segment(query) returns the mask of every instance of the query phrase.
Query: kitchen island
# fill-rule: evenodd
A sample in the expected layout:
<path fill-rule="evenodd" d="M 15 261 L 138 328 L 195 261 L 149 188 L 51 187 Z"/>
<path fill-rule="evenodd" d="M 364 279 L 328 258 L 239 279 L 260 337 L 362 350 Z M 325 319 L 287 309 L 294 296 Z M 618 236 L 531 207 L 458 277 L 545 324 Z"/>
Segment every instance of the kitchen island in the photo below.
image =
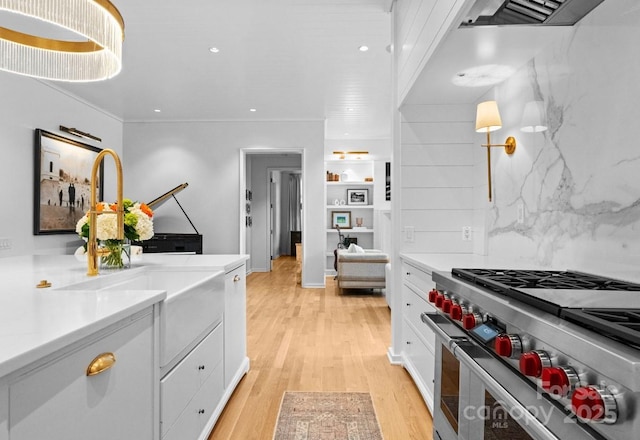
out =
<path fill-rule="evenodd" d="M 246 352 L 245 255 L 159 255 L 138 256 L 130 269 L 113 272 L 107 270 L 95 277 L 86 277 L 87 263 L 72 256 L 25 256 L 0 259 L 2 286 L 0 293 L 0 440 L 40 438 L 63 439 L 106 438 L 193 439 L 206 438 L 237 384 L 250 367 Z M 89 365 L 98 365 L 98 373 L 88 376 Z"/>

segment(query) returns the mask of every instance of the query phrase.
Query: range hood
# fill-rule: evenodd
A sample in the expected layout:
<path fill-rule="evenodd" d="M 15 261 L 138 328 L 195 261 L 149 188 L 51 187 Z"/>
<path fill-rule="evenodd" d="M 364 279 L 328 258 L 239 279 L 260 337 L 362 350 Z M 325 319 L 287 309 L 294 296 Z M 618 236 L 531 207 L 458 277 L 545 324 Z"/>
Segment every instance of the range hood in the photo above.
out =
<path fill-rule="evenodd" d="M 459 27 L 468 27 L 492 25 L 538 25 L 561 26 L 572 26 L 605 0 L 477 0 Z"/>

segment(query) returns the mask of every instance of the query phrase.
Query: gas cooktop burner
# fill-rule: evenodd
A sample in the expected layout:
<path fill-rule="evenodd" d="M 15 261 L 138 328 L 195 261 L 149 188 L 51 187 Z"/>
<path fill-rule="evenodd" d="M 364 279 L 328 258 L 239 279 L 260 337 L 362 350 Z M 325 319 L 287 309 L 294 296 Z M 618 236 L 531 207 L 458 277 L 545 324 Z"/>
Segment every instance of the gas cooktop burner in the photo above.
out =
<path fill-rule="evenodd" d="M 525 303 L 586 328 L 589 328 L 609 337 L 640 348 L 640 284 L 636 284 L 600 276 L 578 272 L 566 271 L 481 269 L 467 269 L 453 268 L 452 275 L 472 284 L 502 295 L 517 299 Z M 629 307 L 623 310 L 621 303 Z"/>
<path fill-rule="evenodd" d="M 640 284 L 635 284 L 609 278 L 579 272 L 565 271 L 523 270 L 472 269 L 453 269 L 451 273 L 476 284 L 477 280 L 482 279 L 513 288 L 542 289 L 568 289 L 591 290 L 624 291 L 640 291 Z"/>
<path fill-rule="evenodd" d="M 636 348 L 640 348 L 640 309 L 566 309 L 561 311 L 560 316 L 567 320 L 596 331 L 609 337 L 635 346 Z"/>

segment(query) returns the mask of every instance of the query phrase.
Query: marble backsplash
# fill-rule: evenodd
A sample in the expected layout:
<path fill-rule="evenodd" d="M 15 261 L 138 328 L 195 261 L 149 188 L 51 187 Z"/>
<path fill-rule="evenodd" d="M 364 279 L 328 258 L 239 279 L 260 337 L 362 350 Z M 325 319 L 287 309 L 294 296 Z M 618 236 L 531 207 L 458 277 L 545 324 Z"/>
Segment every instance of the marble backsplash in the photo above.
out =
<path fill-rule="evenodd" d="M 640 7 L 636 0 L 606 1 L 576 26 L 573 33 L 538 55 L 507 81 L 496 88 L 494 94 L 500 105 L 504 126 L 495 142 L 508 135 L 517 136 L 518 148 L 514 156 L 498 155 L 494 160 L 494 202 L 486 211 L 486 251 L 488 255 L 502 255 L 531 260 L 548 267 L 595 271 L 622 266 L 640 269 L 640 147 L 637 140 L 640 129 L 640 106 L 637 98 L 640 93 L 640 50 L 636 44 L 640 39 Z M 525 104 L 530 101 L 542 101 L 546 114 L 546 131 L 539 133 L 520 132 L 520 120 Z"/>

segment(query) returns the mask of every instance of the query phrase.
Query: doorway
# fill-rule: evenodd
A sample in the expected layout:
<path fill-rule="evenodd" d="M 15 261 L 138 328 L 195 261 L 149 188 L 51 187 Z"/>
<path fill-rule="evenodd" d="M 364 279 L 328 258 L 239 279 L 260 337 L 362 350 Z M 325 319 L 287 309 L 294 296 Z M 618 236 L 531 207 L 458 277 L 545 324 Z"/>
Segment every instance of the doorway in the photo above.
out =
<path fill-rule="evenodd" d="M 293 193 L 299 208 L 298 222 L 291 222 L 290 207 L 292 203 L 289 189 L 291 176 L 296 176 L 301 189 L 303 179 L 302 174 L 302 150 L 290 150 L 282 151 L 265 149 L 261 150 L 248 149 L 242 151 L 241 168 L 241 194 L 245 195 L 241 208 L 240 249 L 250 256 L 248 269 L 253 272 L 268 272 L 272 270 L 272 261 L 282 255 L 291 255 L 290 243 L 292 227 L 298 227 L 300 236 L 302 236 L 302 190 Z"/>
<path fill-rule="evenodd" d="M 269 212 L 269 223 L 267 230 L 270 248 L 271 270 L 273 267 L 273 261 L 283 255 L 295 256 L 295 243 L 301 243 L 302 223 L 301 169 L 294 167 L 268 168 L 268 181 L 269 191 L 267 205 Z"/>

